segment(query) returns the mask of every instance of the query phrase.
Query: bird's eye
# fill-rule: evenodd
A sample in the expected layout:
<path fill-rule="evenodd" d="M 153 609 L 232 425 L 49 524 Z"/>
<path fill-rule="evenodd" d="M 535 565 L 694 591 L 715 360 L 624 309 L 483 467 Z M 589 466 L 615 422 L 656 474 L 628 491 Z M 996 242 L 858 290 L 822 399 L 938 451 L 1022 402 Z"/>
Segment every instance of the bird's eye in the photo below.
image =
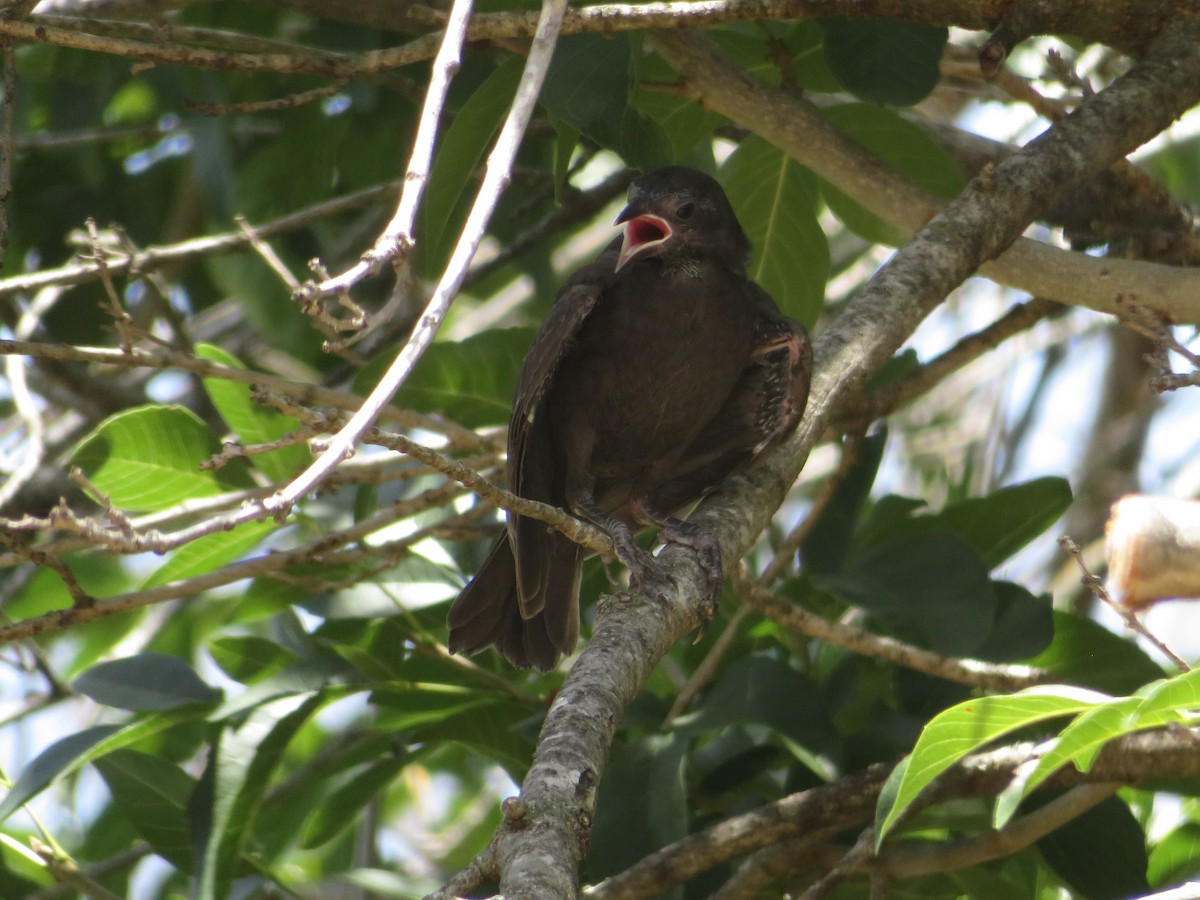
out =
<path fill-rule="evenodd" d="M 683 219 L 685 220 L 691 217 L 694 212 L 695 207 L 692 202 L 686 202 L 676 209 L 676 215 L 679 219 Z"/>

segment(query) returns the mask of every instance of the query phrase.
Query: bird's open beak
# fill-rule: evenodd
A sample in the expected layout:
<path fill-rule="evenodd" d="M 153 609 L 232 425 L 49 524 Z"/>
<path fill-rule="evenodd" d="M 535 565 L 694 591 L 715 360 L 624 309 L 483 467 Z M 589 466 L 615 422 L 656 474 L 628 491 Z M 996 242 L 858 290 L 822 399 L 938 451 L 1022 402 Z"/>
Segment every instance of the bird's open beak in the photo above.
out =
<path fill-rule="evenodd" d="M 635 214 L 632 207 L 627 207 L 618 217 L 615 224 L 625 224 L 622 246 L 614 271 L 620 271 L 623 267 L 639 258 L 655 253 L 672 236 L 672 230 L 667 220 L 652 214 Z"/>

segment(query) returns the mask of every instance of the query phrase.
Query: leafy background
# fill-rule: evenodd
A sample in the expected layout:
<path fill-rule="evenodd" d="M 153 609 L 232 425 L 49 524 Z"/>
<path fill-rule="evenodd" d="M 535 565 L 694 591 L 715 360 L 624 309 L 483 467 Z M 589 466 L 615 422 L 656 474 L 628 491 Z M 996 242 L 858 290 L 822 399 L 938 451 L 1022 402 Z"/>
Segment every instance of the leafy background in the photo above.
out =
<path fill-rule="evenodd" d="M 443 652 L 445 606 L 487 551 L 497 514 L 416 463 L 371 451 L 287 523 L 260 522 L 190 542 L 166 554 L 113 555 L 57 535 L 38 538 L 91 597 L 132 598 L 130 611 L 6 646 L 0 759 L 11 786 L 1 802 L 0 897 L 62 896 L 33 839 L 113 896 L 418 896 L 467 863 L 499 822 L 499 802 L 527 768 L 547 699 L 564 676 L 514 672 L 488 653 L 468 663 Z M 809 640 L 751 614 L 728 588 L 719 621 L 694 644 L 677 645 L 628 714 L 601 787 L 585 881 L 615 875 L 656 848 L 753 806 L 916 751 L 903 776 L 939 771 L 959 756 L 918 737 L 931 719 L 969 751 L 1012 732 L 1063 733 L 1059 761 L 1083 765 L 1099 739 L 1191 717 L 1195 679 L 1168 680 L 1160 662 L 1092 616 L 1052 544 L 1064 521 L 1082 544 L 1099 535 L 1104 515 L 1073 498 L 1102 477 L 1182 494 L 1194 480 L 1191 431 L 1164 445 L 1194 400 L 1144 401 L 1137 454 L 1098 465 L 1084 457 L 1115 415 L 1091 401 L 1102 370 L 1144 383 L 1146 370 L 1092 313 L 1066 310 L 959 373 L 886 423 L 820 449 L 747 564 L 756 573 L 781 557 L 776 596 L 832 619 L 843 618 L 943 655 L 1045 667 L 1069 689 L 1003 698 Z M 397 398 L 397 407 L 428 417 L 408 433 L 444 446 L 493 478 L 502 471 L 497 445 L 521 358 L 564 273 L 605 243 L 630 171 L 678 161 L 716 173 L 756 246 L 751 271 L 791 316 L 819 330 L 903 236 L 839 189 L 669 86 L 673 74 L 633 33 L 565 36 L 486 248 L 440 337 Z M 234 230 L 234 213 L 255 224 L 401 177 L 428 69 L 426 61 L 344 85 L 319 104 L 206 116 L 195 105 L 258 102 L 326 85 L 323 78 L 157 66 L 130 71 L 129 60 L 38 43 L 16 47 L 15 139 L 5 272 L 51 268 L 96 248 L 82 226 L 91 217 L 106 240 L 148 246 Z M 62 494 L 84 516 L 100 512 L 63 473 L 74 465 L 123 513 L 192 522 L 197 501 L 232 503 L 296 474 L 310 454 L 294 443 L 202 470 L 227 438 L 249 445 L 278 441 L 301 423 L 229 379 L 71 363 L 37 365 L 35 386 L 53 431 L 42 470 L 7 503 L 5 516 L 45 515 Z M 804 90 L 836 126 L 929 190 L 950 198 L 970 174 L 922 122 L 965 123 L 1018 139 L 1033 117 L 985 83 L 947 77 L 947 30 L 885 20 L 740 23 L 708 32 L 752 76 Z M 132 320 L 179 354 L 365 393 L 395 348 L 350 365 L 331 353 L 260 255 L 210 254 L 116 282 Z M 1124 790 L 1041 842 L 998 863 L 906 880 L 901 892 L 924 897 L 1126 897 L 1198 875 L 1195 784 Z M 417 286 L 436 276 L 451 251 L 522 61 L 499 45 L 473 47 L 454 82 L 418 234 Z M 353 53 L 395 44 L 396 32 L 262 4 L 186 4 L 171 21 L 178 26 Z M 272 236 L 271 249 L 298 278 L 316 256 L 333 272 L 353 262 L 386 222 L 395 192 Z M 925 781 L 901 781 L 881 824 L 929 839 L 969 834 L 1011 815 L 1026 789 L 901 815 Z M 879 380 L 884 385 L 1006 309 L 1013 297 L 978 284 L 950 300 Z M 118 346 L 102 284 L 64 288 L 34 335 L 45 344 Z M 0 599 L 7 622 L 20 622 L 73 604 L 61 574 L 9 551 Z M 1195 199 L 1193 139 L 1153 149 L 1143 164 L 1182 198 Z M 681 715 L 671 704 L 720 638 L 730 641 L 714 677 Z M 732 869 L 724 863 L 663 897 L 705 897 Z M 0 285 L 10 331 L 32 295 Z M 1122 67 L 1114 53 L 1093 55 L 1089 76 L 1102 83 Z M 383 277 L 355 292 L 356 302 L 374 309 L 391 289 Z M 1171 795 L 1175 816 L 1146 839 L 1156 800 Z M 1044 43 L 1028 45 L 1015 62 L 1044 75 Z M 784 536 L 814 515 L 795 562 Z M 596 561 L 585 568 L 585 598 L 606 588 Z M 1007 727 L 974 731 L 983 702 Z M 0 437 L 7 458 L 21 454 L 21 430 Z M 393 344 L 418 312 L 399 313 Z M 1 393 L 6 420 L 17 416 L 11 392 Z"/>

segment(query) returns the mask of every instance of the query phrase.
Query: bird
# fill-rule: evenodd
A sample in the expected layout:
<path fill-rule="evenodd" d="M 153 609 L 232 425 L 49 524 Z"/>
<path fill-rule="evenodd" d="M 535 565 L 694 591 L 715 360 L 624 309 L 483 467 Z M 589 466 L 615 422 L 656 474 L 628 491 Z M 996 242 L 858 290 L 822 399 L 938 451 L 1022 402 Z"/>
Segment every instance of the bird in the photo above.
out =
<path fill-rule="evenodd" d="M 650 590 L 668 578 L 634 538 L 644 526 L 659 526 L 659 541 L 691 545 L 708 578 L 710 598 L 715 602 L 722 576 L 719 545 L 712 533 L 676 517 L 732 474 L 742 471 L 796 428 L 807 402 L 812 366 L 811 344 L 805 327 L 782 314 L 770 295 L 746 275 L 751 246 L 720 183 L 692 167 L 670 166 L 641 175 L 630 184 L 627 205 L 615 221 L 624 233 L 565 281 L 531 345 L 518 376 L 508 434 L 508 483 L 513 494 L 559 507 L 607 531 L 634 587 Z M 448 646 L 453 653 L 475 654 L 493 645 L 515 666 L 549 671 L 578 643 L 580 572 L 587 550 L 540 521 L 508 511 L 506 528 L 450 608 Z"/>

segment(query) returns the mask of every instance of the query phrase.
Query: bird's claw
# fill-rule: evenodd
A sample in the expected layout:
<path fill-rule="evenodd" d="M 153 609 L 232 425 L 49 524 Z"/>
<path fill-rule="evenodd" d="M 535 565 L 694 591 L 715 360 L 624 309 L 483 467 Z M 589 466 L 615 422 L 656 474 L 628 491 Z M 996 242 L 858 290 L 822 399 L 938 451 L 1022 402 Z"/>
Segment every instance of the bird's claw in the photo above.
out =
<path fill-rule="evenodd" d="M 705 598 L 712 607 L 714 616 L 719 597 L 723 573 L 721 549 L 719 542 L 714 534 L 701 526 L 682 521 L 670 523 L 660 532 L 661 540 L 685 545 L 692 549 L 707 580 L 707 589 Z"/>
<path fill-rule="evenodd" d="M 636 590 L 661 599 L 665 597 L 675 586 L 675 580 L 662 569 L 652 556 L 637 545 L 629 531 L 619 531 L 613 535 L 615 549 L 618 560 L 629 569 L 631 586 Z"/>

